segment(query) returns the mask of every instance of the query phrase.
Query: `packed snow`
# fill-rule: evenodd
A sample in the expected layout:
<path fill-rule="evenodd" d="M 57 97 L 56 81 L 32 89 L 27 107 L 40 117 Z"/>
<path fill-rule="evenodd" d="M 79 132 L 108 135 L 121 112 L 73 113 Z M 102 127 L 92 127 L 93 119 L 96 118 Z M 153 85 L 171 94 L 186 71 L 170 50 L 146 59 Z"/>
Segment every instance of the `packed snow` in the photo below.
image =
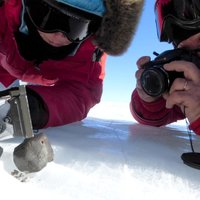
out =
<path fill-rule="evenodd" d="M 134 121 L 129 111 L 129 104 L 101 103 L 92 109 L 87 118 L 83 121 L 55 128 L 50 128 L 39 131 L 46 134 L 51 144 L 54 151 L 54 160 L 39 172 L 33 173 L 28 173 L 20 172 L 13 163 L 13 149 L 23 141 L 22 137 L 13 138 L 9 136 L 0 140 L 0 145 L 3 149 L 3 153 L 0 159 L 0 188 L 2 198 L 20 200 L 44 199 L 75 200 L 131 200 L 135 199 L 144 200 L 167 200 L 171 199 L 182 200 L 196 200 L 200 199 L 200 171 L 184 164 L 180 157 L 182 153 L 191 151 L 185 121 L 181 121 L 167 126 L 158 128 L 140 125 Z M 193 134 L 193 139 L 194 149 L 200 152 L 200 137 Z"/>

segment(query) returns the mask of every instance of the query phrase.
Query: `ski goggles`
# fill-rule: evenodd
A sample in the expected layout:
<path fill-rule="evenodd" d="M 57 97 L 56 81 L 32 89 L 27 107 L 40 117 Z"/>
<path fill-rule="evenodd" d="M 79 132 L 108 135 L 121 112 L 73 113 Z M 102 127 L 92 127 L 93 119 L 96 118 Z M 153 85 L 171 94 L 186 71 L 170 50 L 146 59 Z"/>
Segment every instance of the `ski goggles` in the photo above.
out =
<path fill-rule="evenodd" d="M 155 5 L 155 11 L 156 23 L 158 38 L 162 41 L 166 41 L 170 43 L 171 42 L 176 46 L 182 41 L 190 37 L 191 36 L 200 32 L 200 2 L 198 1 L 193 1 L 189 3 L 189 1 L 187 0 L 179 1 L 181 0 L 167 0 L 166 2 L 160 3 L 159 0 L 158 0 Z"/>
<path fill-rule="evenodd" d="M 37 29 L 43 32 L 50 33 L 57 32 L 61 32 L 72 42 L 78 43 L 84 40 L 95 33 L 99 27 L 101 22 L 102 18 L 96 15 L 89 13 L 83 11 L 64 4 L 63 3 L 59 3 L 54 0 L 24 0 L 25 9 L 32 22 Z"/>

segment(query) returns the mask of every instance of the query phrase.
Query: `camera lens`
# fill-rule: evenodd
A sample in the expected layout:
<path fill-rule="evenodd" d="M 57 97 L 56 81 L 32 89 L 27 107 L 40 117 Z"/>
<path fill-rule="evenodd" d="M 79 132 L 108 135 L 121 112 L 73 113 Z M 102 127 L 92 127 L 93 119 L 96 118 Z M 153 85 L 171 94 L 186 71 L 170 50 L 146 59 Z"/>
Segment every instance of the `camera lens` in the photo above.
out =
<path fill-rule="evenodd" d="M 164 92 L 167 90 L 169 84 L 168 77 L 167 73 L 161 68 L 157 68 L 156 67 L 152 68 L 149 68 L 143 71 L 142 75 L 141 76 L 141 85 L 143 89 L 149 96 L 153 96 L 154 97 L 159 96 Z"/>

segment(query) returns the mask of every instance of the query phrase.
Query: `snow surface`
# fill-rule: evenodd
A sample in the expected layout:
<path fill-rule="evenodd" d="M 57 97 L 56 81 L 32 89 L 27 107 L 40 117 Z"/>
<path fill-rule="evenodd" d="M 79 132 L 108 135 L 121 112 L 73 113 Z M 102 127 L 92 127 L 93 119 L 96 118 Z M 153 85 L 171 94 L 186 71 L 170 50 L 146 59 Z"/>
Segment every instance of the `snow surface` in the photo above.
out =
<path fill-rule="evenodd" d="M 156 128 L 137 124 L 132 118 L 130 114 L 128 104 L 123 104 L 101 103 L 92 109 L 87 118 L 81 122 L 75 123 L 60 127 L 41 130 L 47 135 L 54 150 L 54 161 L 50 162 L 46 167 L 39 172 L 29 174 L 23 173 L 18 171 L 13 162 L 13 149 L 23 141 L 23 138 L 12 138 L 8 137 L 0 140 L 0 145 L 4 151 L 0 159 L 0 183 L 1 199 L 14 200 L 50 199 L 67 200 L 131 200 L 135 199 L 144 200 L 167 200 L 171 199 L 182 200 L 200 200 L 200 171 L 184 165 L 180 157 L 182 153 L 191 151 L 187 134 L 185 122 L 181 121 L 165 127 Z M 194 134 L 194 147 L 196 151 L 200 151 L 200 138 Z"/>

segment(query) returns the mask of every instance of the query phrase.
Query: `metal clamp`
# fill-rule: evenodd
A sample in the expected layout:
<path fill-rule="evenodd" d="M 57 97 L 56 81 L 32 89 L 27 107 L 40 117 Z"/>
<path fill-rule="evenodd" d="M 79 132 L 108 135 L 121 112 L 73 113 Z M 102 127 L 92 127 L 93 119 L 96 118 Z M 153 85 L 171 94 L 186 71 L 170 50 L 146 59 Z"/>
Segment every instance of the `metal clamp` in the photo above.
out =
<path fill-rule="evenodd" d="M 26 89 L 24 85 L 22 85 L 17 88 L 12 90 L 8 90 L 8 92 L 3 91 L 1 92 L 0 93 L 0 98 L 5 100 L 9 102 L 11 107 L 10 108 L 9 115 L 7 119 L 8 121 L 11 120 L 12 126 L 13 124 L 14 136 L 22 136 L 26 138 L 30 138 L 34 136 L 33 131 L 32 124 L 31 120 L 29 106 L 26 91 Z"/>

